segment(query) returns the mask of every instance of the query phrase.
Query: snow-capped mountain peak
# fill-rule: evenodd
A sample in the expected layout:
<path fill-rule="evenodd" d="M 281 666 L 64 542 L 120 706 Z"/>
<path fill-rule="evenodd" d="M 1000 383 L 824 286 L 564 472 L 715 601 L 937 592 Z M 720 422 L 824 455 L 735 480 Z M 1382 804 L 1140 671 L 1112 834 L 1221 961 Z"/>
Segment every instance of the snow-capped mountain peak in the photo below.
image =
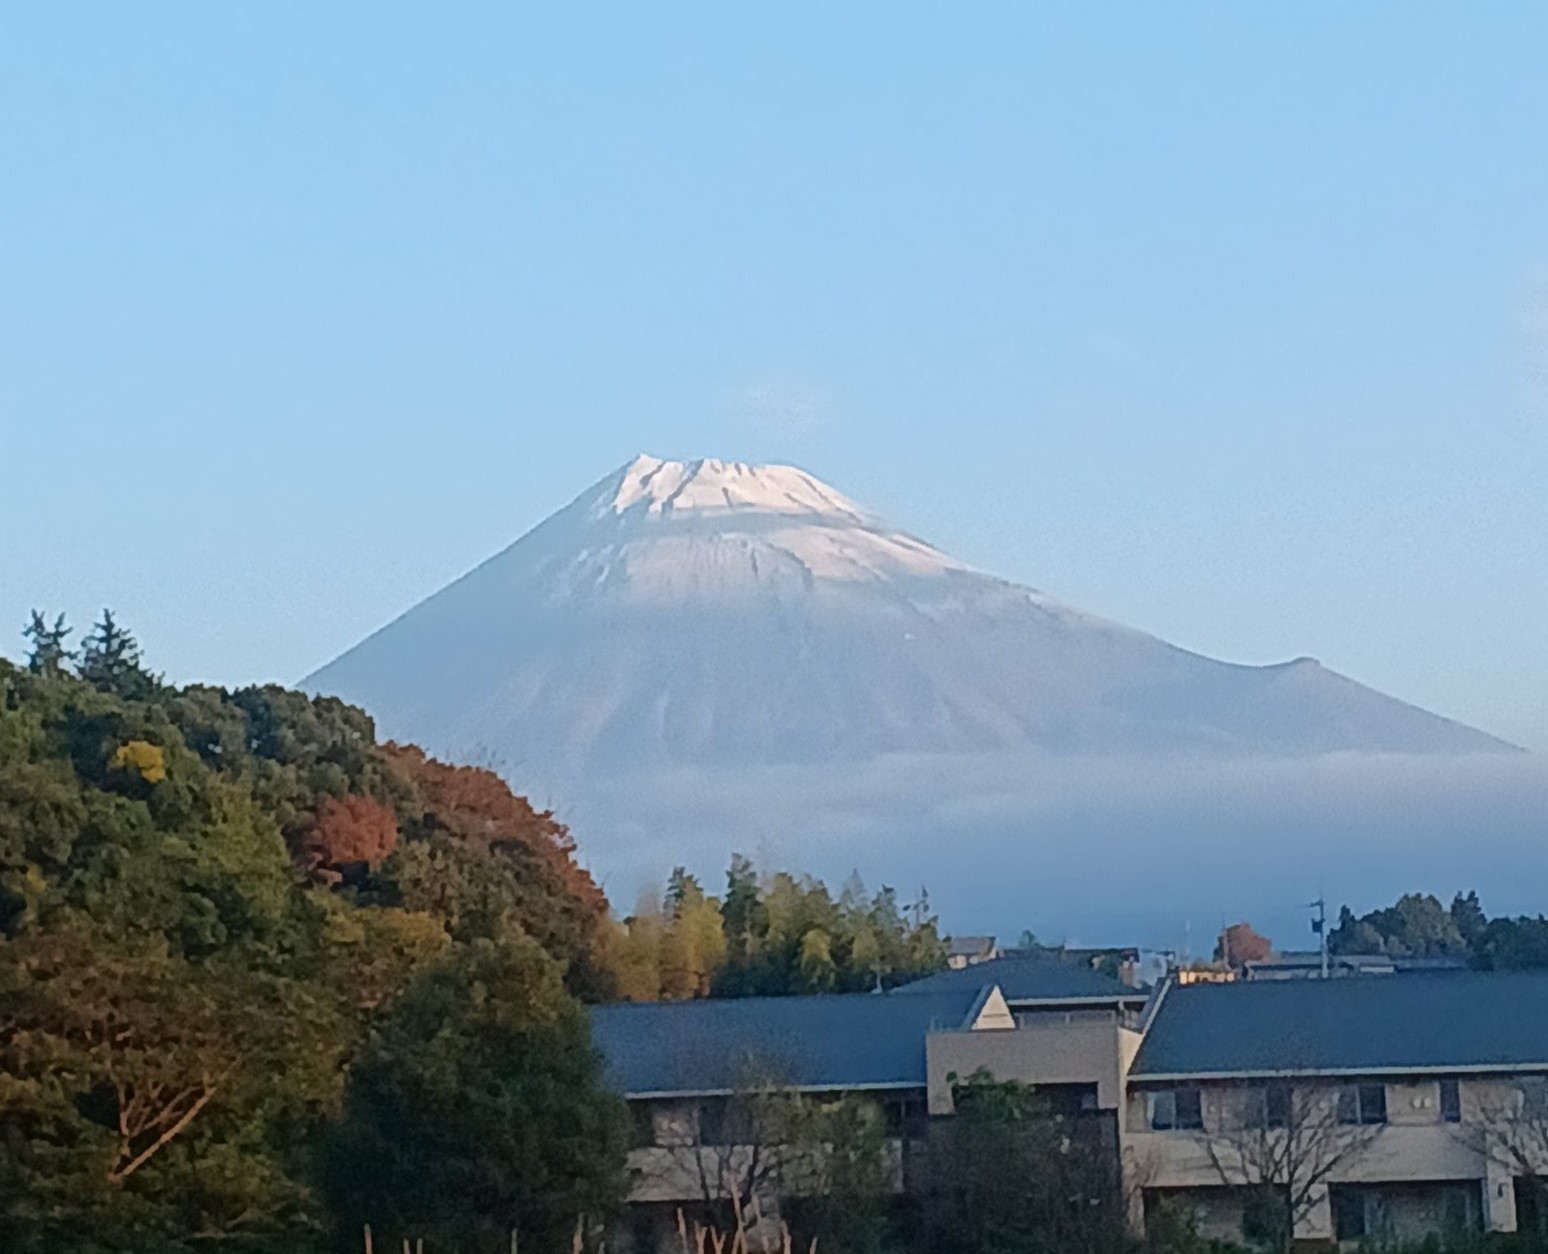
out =
<path fill-rule="evenodd" d="M 727 514 L 743 511 L 781 515 L 814 515 L 842 519 L 858 524 L 876 521 L 855 503 L 800 469 L 784 465 L 757 465 L 706 458 L 688 462 L 664 460 L 642 453 L 616 474 L 616 486 L 600 495 L 595 513 L 620 515 L 639 510 L 658 517 L 680 514 Z"/>
<path fill-rule="evenodd" d="M 705 459 L 681 463 L 642 455 L 605 477 L 540 526 L 310 677 L 307 686 L 358 702 L 376 716 L 383 731 L 458 758 L 490 753 L 549 773 L 734 763 L 752 765 L 1021 748 L 1066 753 L 1314 754 L 1336 751 L 1464 752 L 1508 748 L 1492 738 L 1367 689 L 1315 664 L 1235 665 L 1195 654 L 970 567 L 893 526 L 801 469 Z"/>
<path fill-rule="evenodd" d="M 550 569 L 569 592 L 607 587 L 614 594 L 644 601 L 768 594 L 805 595 L 819 583 L 867 582 L 934 577 L 970 568 L 899 529 L 802 469 L 784 465 L 761 465 L 712 459 L 670 462 L 643 453 L 583 494 L 562 516 L 583 518 L 583 533 L 564 537 L 569 548 Z"/>

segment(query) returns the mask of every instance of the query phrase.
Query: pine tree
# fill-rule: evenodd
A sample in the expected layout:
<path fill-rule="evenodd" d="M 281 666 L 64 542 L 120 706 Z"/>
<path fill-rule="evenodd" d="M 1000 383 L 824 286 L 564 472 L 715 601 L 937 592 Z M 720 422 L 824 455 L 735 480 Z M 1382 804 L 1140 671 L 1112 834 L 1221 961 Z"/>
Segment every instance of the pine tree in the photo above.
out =
<path fill-rule="evenodd" d="M 111 611 L 105 608 L 100 622 L 94 624 L 93 633 L 83 640 L 80 664 L 78 670 L 80 677 L 101 690 L 112 692 L 126 700 L 144 700 L 153 695 L 159 686 L 159 679 L 143 667 L 139 646 L 132 634 L 117 623 Z"/>
<path fill-rule="evenodd" d="M 1476 949 L 1488 926 L 1489 920 L 1482 908 L 1476 891 L 1470 891 L 1466 894 L 1457 893 L 1451 904 L 1449 913 L 1460 935 L 1470 951 Z"/>
<path fill-rule="evenodd" d="M 31 645 L 28 661 L 29 670 L 36 674 L 52 677 L 64 674 L 67 663 L 75 659 L 75 652 L 65 647 L 65 642 L 73 629 L 68 626 L 63 612 L 56 617 L 53 626 L 49 627 L 43 614 L 37 610 L 32 610 L 30 623 L 23 632 Z"/>
<path fill-rule="evenodd" d="M 669 878 L 664 900 L 664 908 L 667 918 L 676 920 L 681 912 L 685 904 L 698 900 L 702 900 L 704 895 L 701 887 L 695 877 L 687 873 L 683 866 L 677 866 L 673 870 Z"/>

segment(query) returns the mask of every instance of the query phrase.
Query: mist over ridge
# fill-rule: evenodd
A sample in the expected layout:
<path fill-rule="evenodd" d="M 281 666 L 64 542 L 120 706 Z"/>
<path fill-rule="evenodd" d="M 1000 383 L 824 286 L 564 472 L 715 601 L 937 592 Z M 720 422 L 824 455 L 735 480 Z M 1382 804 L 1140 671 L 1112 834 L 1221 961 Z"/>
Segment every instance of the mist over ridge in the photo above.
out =
<path fill-rule="evenodd" d="M 1317 891 L 1362 901 L 1393 889 L 1497 885 L 1495 908 L 1510 909 L 1522 872 L 1548 872 L 1548 779 L 1539 760 L 1496 738 L 1370 689 L 1307 658 L 1254 667 L 1209 658 L 973 568 L 902 530 L 803 470 L 718 461 L 672 462 L 642 455 L 586 490 L 566 508 L 303 681 L 366 707 L 383 733 L 455 759 L 492 763 L 574 825 L 587 861 L 622 903 L 682 862 L 715 879 L 732 849 L 836 877 L 855 867 L 900 886 L 928 885 L 950 926 L 963 930 L 1050 927 L 1071 935 L 1177 944 L 1180 927 L 1209 930 L 1228 915 L 1252 912 L 1266 924 Z"/>

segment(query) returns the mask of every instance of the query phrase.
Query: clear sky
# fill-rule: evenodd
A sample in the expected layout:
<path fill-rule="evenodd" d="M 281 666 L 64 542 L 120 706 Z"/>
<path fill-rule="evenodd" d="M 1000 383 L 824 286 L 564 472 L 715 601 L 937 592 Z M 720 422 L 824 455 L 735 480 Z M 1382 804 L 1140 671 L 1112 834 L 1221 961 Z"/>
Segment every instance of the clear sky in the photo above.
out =
<path fill-rule="evenodd" d="M 0 22 L 0 648 L 15 654 L 26 609 L 118 610 L 171 679 L 296 679 L 512 539 L 634 453 L 795 461 L 957 555 L 1200 651 L 1252 663 L 1309 654 L 1365 682 L 1536 748 L 1548 749 L 1548 12 L 1542 4 L 1026 4 L 10 5 Z"/>

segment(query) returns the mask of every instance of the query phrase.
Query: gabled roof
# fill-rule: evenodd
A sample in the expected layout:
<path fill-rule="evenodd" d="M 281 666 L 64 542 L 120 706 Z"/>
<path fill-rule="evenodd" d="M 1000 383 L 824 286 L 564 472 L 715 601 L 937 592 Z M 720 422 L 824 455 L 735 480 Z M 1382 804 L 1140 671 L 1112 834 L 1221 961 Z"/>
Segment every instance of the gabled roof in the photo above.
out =
<path fill-rule="evenodd" d="M 893 995 L 931 993 L 979 988 L 989 984 L 998 984 L 1008 1002 L 1015 1004 L 1039 1001 L 1144 1000 L 1145 994 L 1084 964 L 1041 955 L 1020 955 L 999 958 L 928 976 L 895 989 Z"/>
<path fill-rule="evenodd" d="M 1180 986 L 1166 990 L 1130 1073 L 1136 1079 L 1182 1076 L 1230 1076 L 1243 1074 L 1450 1071 L 1548 1067 L 1548 971 L 1517 972 L 1439 972 L 1363 978 L 1269 980 Z"/>
<path fill-rule="evenodd" d="M 608 1083 L 627 1096 L 722 1093 L 760 1082 L 816 1089 L 926 1086 L 925 1035 L 929 1030 L 961 1028 L 980 996 L 982 980 L 963 990 L 911 996 L 880 994 L 732 999 L 610 1005 L 591 1009 L 592 1038 L 604 1056 Z"/>

